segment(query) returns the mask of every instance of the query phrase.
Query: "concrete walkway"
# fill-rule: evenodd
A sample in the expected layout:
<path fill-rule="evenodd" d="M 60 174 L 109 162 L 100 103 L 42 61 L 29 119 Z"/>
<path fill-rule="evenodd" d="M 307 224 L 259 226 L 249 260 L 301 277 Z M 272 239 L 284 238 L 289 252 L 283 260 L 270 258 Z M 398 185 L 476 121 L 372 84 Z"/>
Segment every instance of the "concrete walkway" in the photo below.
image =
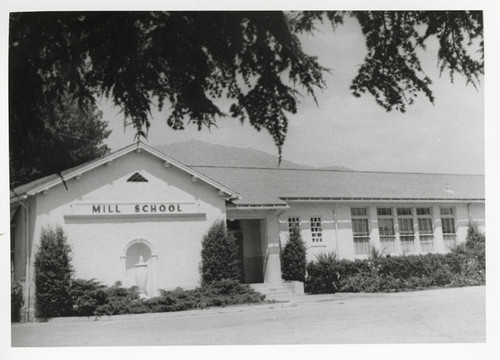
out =
<path fill-rule="evenodd" d="M 113 346 L 168 345 L 202 345 L 217 344 L 221 345 L 282 344 L 336 344 L 359 343 L 436 343 L 485 342 L 485 287 L 472 287 L 470 288 L 445 289 L 389 294 L 347 294 L 294 296 L 284 303 L 249 305 L 170 313 L 129 315 L 96 318 L 59 318 L 46 323 L 12 324 L 12 346 Z"/>

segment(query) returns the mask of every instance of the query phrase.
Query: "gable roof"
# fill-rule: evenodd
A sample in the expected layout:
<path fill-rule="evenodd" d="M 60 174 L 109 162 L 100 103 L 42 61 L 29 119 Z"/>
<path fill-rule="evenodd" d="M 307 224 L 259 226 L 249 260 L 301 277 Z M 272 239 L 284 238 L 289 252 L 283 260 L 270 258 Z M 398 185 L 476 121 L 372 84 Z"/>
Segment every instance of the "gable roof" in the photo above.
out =
<path fill-rule="evenodd" d="M 411 173 L 369 172 L 330 170 L 310 169 L 252 168 L 221 167 L 217 166 L 194 166 L 193 168 L 237 190 L 241 194 L 241 198 L 233 201 L 236 206 L 277 205 L 285 205 L 287 201 L 318 201 L 322 200 L 355 201 L 448 201 L 483 202 L 485 197 L 484 192 L 484 175 L 467 175 Z"/>
<path fill-rule="evenodd" d="M 107 164 L 118 158 L 135 151 L 144 151 L 156 157 L 160 160 L 164 162 L 165 166 L 173 166 L 192 176 L 194 179 L 198 179 L 206 183 L 227 195 L 228 199 L 235 199 L 239 198 L 239 194 L 227 187 L 205 175 L 193 169 L 151 147 L 141 142 L 137 142 L 105 156 L 63 171 L 59 174 L 54 174 L 47 176 L 17 187 L 10 192 L 11 203 L 28 197 L 47 190 L 66 181 L 80 176 L 85 173 L 102 165 Z"/>
<path fill-rule="evenodd" d="M 377 172 L 311 169 L 265 168 L 186 165 L 139 141 L 104 157 L 94 160 L 64 171 L 60 175 L 54 174 L 15 188 L 11 193 L 11 203 L 44 191 L 65 181 L 71 179 L 133 151 L 145 151 L 155 156 L 166 163 L 179 169 L 223 192 L 236 207 L 257 206 L 284 206 L 290 201 L 441 201 L 485 202 L 484 175 L 466 175 L 444 174 Z"/>

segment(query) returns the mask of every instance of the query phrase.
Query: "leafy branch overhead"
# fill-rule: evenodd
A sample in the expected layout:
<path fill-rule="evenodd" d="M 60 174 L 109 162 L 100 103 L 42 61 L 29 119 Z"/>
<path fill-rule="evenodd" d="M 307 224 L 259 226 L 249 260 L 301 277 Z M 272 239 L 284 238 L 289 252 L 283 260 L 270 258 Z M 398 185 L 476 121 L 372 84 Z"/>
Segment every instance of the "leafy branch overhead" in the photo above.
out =
<path fill-rule="evenodd" d="M 88 12 L 12 13 L 10 19 L 10 121 L 30 126 L 44 126 L 46 120 L 42 115 L 44 106 L 59 101 L 68 91 L 83 104 L 94 104 L 97 97 L 108 97 L 123 110 L 126 120 L 133 124 L 137 138 L 146 137 L 150 124 L 151 108 L 156 105 L 169 107 L 166 123 L 173 129 L 182 129 L 189 123 L 194 123 L 199 129 L 215 125 L 218 118 L 230 115 L 242 121 L 248 121 L 258 130 L 265 129 L 271 134 L 280 152 L 287 133 L 287 115 L 296 113 L 299 93 L 315 97 L 315 92 L 325 86 L 323 75 L 327 69 L 302 50 L 299 35 L 306 32 L 314 33 L 316 26 L 324 22 L 330 23 L 334 31 L 348 16 L 357 20 L 366 39 L 367 54 L 351 86 L 353 95 L 371 94 L 376 102 L 388 110 L 396 109 L 403 112 L 421 92 L 432 102 L 431 82 L 422 69 L 416 50 L 424 49 L 427 38 L 436 37 L 439 41 L 438 63 L 442 71 L 465 76 L 468 82 L 476 86 L 483 71 L 483 29 L 481 12 L 439 12 L 417 11 L 393 12 L 215 12 Z M 221 109 L 217 100 L 222 98 L 230 101 L 229 111 Z"/>

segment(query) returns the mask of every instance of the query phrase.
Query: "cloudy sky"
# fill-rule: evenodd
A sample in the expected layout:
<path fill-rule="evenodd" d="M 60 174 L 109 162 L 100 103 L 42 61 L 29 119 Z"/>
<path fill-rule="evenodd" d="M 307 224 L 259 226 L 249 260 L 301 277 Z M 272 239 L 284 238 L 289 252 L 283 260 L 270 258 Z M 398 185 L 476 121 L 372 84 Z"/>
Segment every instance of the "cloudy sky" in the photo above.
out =
<path fill-rule="evenodd" d="M 349 92 L 349 86 L 363 60 L 366 50 L 359 26 L 354 20 L 348 20 L 333 33 L 327 25 L 313 36 L 303 36 L 303 46 L 307 53 L 317 55 L 321 64 L 332 70 L 330 74 L 324 74 L 328 88 L 318 94 L 318 107 L 311 98 L 302 98 L 298 114 L 289 117 L 289 130 L 283 153 L 285 159 L 298 163 L 319 166 L 338 165 L 360 170 L 484 174 L 484 94 L 482 86 L 476 90 L 472 85 L 466 86 L 463 78 L 457 76 L 453 85 L 447 73 L 440 76 L 437 64 L 437 42 L 433 39 L 427 43 L 427 51 L 422 51 L 421 57 L 424 70 L 433 81 L 432 90 L 436 98 L 434 106 L 422 95 L 413 106 L 408 107 L 406 113 L 388 112 L 376 104 L 370 95 L 357 99 Z M 277 151 L 268 132 L 258 132 L 247 124 L 243 125 L 236 119 L 218 120 L 218 128 L 198 132 L 194 125 L 183 131 L 174 131 L 167 126 L 165 120 L 168 115 L 166 108 L 162 113 L 154 112 L 148 144 L 159 145 L 192 139 L 202 140 L 211 143 L 245 148 L 249 147 L 277 155 Z M 101 108 L 113 131 L 107 143 L 114 150 L 127 145 L 133 141 L 134 132 L 131 127 L 124 130 L 121 111 L 101 99 Z"/>

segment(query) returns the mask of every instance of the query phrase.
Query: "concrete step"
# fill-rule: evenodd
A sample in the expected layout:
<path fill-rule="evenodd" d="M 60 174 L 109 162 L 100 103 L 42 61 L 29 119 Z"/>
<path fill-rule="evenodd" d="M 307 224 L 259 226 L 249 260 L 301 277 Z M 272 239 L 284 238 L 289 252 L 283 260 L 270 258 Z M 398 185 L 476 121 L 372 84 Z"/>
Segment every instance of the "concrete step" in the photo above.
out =
<path fill-rule="evenodd" d="M 286 298 L 298 295 L 303 295 L 304 293 L 303 283 L 299 282 L 282 282 L 280 283 L 269 283 L 249 284 L 253 289 L 265 295 L 266 295 L 266 299 L 273 300 L 285 300 Z"/>

